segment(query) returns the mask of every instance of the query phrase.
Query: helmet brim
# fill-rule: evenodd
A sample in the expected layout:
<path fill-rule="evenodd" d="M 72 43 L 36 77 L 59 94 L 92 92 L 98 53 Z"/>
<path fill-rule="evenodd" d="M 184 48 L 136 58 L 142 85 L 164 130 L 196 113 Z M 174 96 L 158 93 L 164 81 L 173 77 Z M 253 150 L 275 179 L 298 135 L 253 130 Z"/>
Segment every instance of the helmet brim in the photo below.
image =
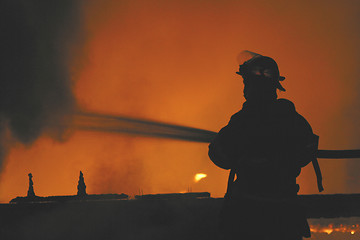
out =
<path fill-rule="evenodd" d="M 280 75 L 278 81 L 276 81 L 276 88 L 282 91 L 286 91 L 286 89 L 281 85 L 280 81 L 284 81 L 285 79 L 285 77 L 281 76 Z M 242 76 L 243 75 L 239 72 L 237 72 L 235 73 Z"/>

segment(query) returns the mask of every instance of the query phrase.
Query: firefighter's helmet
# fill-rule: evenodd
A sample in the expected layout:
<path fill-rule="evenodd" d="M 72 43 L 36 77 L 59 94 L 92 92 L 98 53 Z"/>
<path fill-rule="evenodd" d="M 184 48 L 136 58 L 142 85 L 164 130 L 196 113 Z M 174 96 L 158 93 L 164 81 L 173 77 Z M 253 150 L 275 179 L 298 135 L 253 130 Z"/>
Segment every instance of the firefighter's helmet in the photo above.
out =
<path fill-rule="evenodd" d="M 240 65 L 237 73 L 245 78 L 253 76 L 262 76 L 270 80 L 275 81 L 275 87 L 282 91 L 285 91 L 280 82 L 286 78 L 280 75 L 278 66 L 274 59 L 269 57 L 258 54 L 248 51 L 243 51 L 239 56 Z"/>

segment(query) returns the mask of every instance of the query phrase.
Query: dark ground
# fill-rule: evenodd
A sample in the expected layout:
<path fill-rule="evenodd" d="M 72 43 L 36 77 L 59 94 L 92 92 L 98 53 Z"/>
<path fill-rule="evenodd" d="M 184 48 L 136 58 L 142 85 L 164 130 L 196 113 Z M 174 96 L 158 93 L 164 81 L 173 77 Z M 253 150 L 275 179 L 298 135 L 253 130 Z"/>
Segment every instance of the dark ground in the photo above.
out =
<path fill-rule="evenodd" d="M 84 239 L 88 240 L 95 239 L 192 239 L 218 239 L 217 224 L 218 215 L 223 199 L 217 198 L 205 198 L 201 199 L 175 199 L 117 200 L 57 202 L 5 204 L 0 205 L 0 240 L 15 239 Z M 313 195 L 301 196 L 303 204 L 307 206 L 308 216 L 312 218 L 325 217 L 341 217 L 360 216 L 360 194 L 350 195 Z"/>
<path fill-rule="evenodd" d="M 6 204 L 0 205 L 1 219 L 1 239 L 99 239 L 217 239 L 216 221 L 219 209 L 222 199 L 185 199 L 181 200 L 128 200 L 85 202 L 52 203 L 30 204 Z"/>

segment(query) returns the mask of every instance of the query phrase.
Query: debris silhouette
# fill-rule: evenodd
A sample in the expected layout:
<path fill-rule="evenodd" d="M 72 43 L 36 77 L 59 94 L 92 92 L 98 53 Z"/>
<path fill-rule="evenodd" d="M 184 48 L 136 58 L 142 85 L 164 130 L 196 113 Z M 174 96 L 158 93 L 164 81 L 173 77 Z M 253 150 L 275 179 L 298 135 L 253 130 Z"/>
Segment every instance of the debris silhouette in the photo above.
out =
<path fill-rule="evenodd" d="M 78 190 L 77 195 L 83 197 L 87 195 L 86 191 L 86 187 L 82 171 L 80 171 L 79 179 L 77 188 Z"/>
<path fill-rule="evenodd" d="M 28 198 L 32 198 L 36 196 L 34 190 L 33 185 L 33 181 L 32 179 L 33 177 L 31 173 L 28 174 L 29 180 L 29 185 L 27 195 Z"/>

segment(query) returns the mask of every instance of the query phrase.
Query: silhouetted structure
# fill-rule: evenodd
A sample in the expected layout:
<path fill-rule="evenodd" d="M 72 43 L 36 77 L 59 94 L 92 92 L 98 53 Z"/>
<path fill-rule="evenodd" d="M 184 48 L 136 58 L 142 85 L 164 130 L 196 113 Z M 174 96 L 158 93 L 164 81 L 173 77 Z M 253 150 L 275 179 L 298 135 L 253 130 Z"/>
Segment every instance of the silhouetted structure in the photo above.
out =
<path fill-rule="evenodd" d="M 135 199 L 140 200 L 171 200 L 190 199 L 205 199 L 210 198 L 210 193 L 208 192 L 193 192 L 189 193 L 177 193 L 159 194 L 155 194 L 139 195 L 135 195 Z"/>
<path fill-rule="evenodd" d="M 79 179 L 77 189 L 78 189 L 77 194 L 79 196 L 87 196 L 86 190 L 86 186 L 84 180 L 83 174 L 81 170 L 80 172 Z"/>
<path fill-rule="evenodd" d="M 11 200 L 10 203 L 34 203 L 55 202 L 73 202 L 82 201 L 80 202 L 87 201 L 97 201 L 106 200 L 104 201 L 113 200 L 126 200 L 130 197 L 128 195 L 123 193 L 119 194 L 94 194 L 88 195 L 86 192 L 86 185 L 85 185 L 83 173 L 80 171 L 79 181 L 77 186 L 78 192 L 77 190 L 77 195 L 53 196 L 44 197 L 36 196 L 34 192 L 33 186 L 32 175 L 33 174 L 29 173 L 29 189 L 26 197 L 17 197 Z"/>
<path fill-rule="evenodd" d="M 221 216 L 221 230 L 226 239 L 269 239 L 294 240 L 310 236 L 310 229 L 307 223 L 305 211 L 298 203 L 297 193 L 300 187 L 296 182 L 296 177 L 300 174 L 301 168 L 312 162 L 317 170 L 319 190 L 322 189 L 320 172 L 316 159 L 318 137 L 314 135 L 309 124 L 301 115 L 296 112 L 294 104 L 290 101 L 285 99 L 277 99 L 277 90 L 286 91 L 279 82 L 286 78 L 280 76 L 278 66 L 272 58 L 248 52 L 251 56 L 240 67 L 238 74 L 243 77 L 245 102 L 242 109 L 231 117 L 230 122 L 217 135 L 209 147 L 209 156 L 216 165 L 225 169 L 231 169 L 229 178 L 228 187 Z M 235 173 L 237 177 L 235 182 Z"/>
<path fill-rule="evenodd" d="M 36 196 L 34 192 L 32 177 L 33 177 L 31 173 L 28 174 L 29 180 L 29 185 L 27 195 L 28 198 L 32 198 Z"/>
<path fill-rule="evenodd" d="M 51 203 L 51 202 L 55 203 L 76 202 L 82 202 L 87 201 L 85 202 L 98 201 L 123 200 L 128 200 L 129 196 L 126 194 L 123 193 L 119 194 L 92 194 L 84 196 L 73 195 L 55 196 L 50 196 L 44 197 L 36 196 L 31 198 L 27 197 L 16 197 L 9 202 L 14 204 L 14 203 L 18 204 L 25 203 Z"/>

